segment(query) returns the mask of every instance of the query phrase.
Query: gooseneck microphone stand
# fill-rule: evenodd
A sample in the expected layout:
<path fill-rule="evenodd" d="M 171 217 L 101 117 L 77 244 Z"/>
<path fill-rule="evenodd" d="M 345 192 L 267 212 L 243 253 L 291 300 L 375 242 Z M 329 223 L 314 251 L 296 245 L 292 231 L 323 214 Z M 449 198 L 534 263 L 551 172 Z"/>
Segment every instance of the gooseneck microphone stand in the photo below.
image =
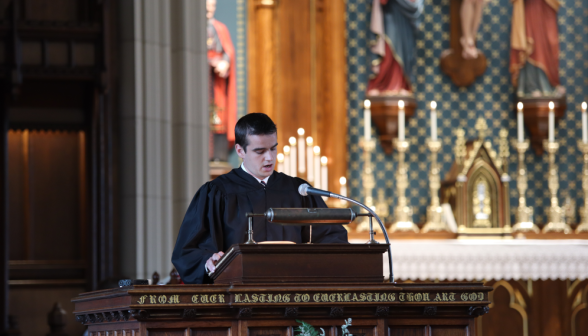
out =
<path fill-rule="evenodd" d="M 374 239 L 374 233 L 372 225 L 372 217 L 376 219 L 379 225 L 383 232 L 386 243 L 388 246 L 389 277 L 391 283 L 394 283 L 392 253 L 390 241 L 385 227 L 383 223 L 377 214 L 372 209 L 360 202 L 350 198 L 337 194 L 327 191 L 329 197 L 341 199 L 359 206 L 367 211 L 370 215 L 370 220 L 369 224 L 370 228 L 370 239 L 367 244 L 375 244 L 379 243 Z M 358 216 L 362 216 L 359 213 Z M 307 191 L 310 192 L 310 190 Z"/>

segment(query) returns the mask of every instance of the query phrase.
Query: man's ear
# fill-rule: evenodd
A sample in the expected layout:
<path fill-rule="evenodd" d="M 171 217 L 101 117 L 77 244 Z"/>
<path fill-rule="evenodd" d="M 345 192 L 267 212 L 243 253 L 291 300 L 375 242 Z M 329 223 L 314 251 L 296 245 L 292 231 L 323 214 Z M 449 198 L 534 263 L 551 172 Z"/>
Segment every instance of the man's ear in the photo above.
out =
<path fill-rule="evenodd" d="M 242 145 L 236 144 L 235 145 L 235 149 L 237 153 L 238 156 L 243 159 L 245 158 L 245 151 L 243 147 L 240 146 Z"/>

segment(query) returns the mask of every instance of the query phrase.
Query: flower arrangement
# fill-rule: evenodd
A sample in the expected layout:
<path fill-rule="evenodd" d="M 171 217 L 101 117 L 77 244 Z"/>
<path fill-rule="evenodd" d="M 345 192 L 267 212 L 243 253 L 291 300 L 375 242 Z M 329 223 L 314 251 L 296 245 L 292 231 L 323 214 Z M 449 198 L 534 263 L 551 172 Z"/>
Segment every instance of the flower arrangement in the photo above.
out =
<path fill-rule="evenodd" d="M 294 331 L 298 333 L 298 336 L 325 336 L 325 332 L 323 328 L 318 328 L 322 331 L 320 333 L 311 325 L 305 322 L 300 320 L 296 320 L 296 322 L 302 324 Z M 350 318 L 343 321 L 345 324 L 341 326 L 342 332 L 342 336 L 354 336 L 350 334 L 348 329 L 351 325 L 352 319 Z"/>

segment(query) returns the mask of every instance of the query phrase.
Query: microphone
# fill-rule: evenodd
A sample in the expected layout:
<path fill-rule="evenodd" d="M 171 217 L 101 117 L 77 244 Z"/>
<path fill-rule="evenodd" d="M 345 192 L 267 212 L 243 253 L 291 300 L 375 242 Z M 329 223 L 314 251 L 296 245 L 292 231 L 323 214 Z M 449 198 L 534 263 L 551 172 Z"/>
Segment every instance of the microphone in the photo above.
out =
<path fill-rule="evenodd" d="M 369 213 L 371 217 L 375 218 L 383 232 L 386 243 L 388 246 L 389 278 L 391 283 L 394 283 L 393 269 L 392 258 L 392 252 L 389 238 L 385 227 L 383 223 L 375 211 L 368 207 L 364 204 L 360 202 L 338 194 L 332 193 L 331 192 L 311 187 L 310 185 L 305 183 L 299 186 L 298 190 L 300 195 L 304 196 L 311 195 L 315 195 L 320 196 L 337 198 L 354 204 L 359 206 L 365 210 Z M 373 239 L 373 230 L 371 227 L 371 218 L 370 220 L 370 241 L 367 243 L 372 243 Z"/>
<path fill-rule="evenodd" d="M 305 183 L 299 186 L 298 191 L 301 196 L 305 196 L 312 195 L 327 197 L 332 197 L 333 195 L 331 192 L 311 187 L 310 185 Z"/>

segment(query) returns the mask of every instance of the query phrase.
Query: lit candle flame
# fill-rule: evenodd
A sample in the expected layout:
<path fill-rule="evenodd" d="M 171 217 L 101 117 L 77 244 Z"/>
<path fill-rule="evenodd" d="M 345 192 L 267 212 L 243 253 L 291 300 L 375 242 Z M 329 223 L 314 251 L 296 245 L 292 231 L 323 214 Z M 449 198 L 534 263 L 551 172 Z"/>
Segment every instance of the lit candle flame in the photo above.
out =
<path fill-rule="evenodd" d="M 404 109 L 405 105 L 404 101 L 403 100 L 399 100 L 398 105 L 398 106 L 400 109 Z"/>
<path fill-rule="evenodd" d="M 434 101 L 432 101 L 430 105 L 432 109 L 436 109 L 437 105 L 438 104 Z"/>
<path fill-rule="evenodd" d="M 549 106 L 548 104 L 550 110 L 553 110 L 554 108 L 554 103 L 553 102 L 549 102 Z"/>
<path fill-rule="evenodd" d="M 310 136 L 306 138 L 306 142 L 308 146 L 311 146 L 313 143 L 313 138 Z"/>
<path fill-rule="evenodd" d="M 523 103 L 521 102 L 520 101 L 517 105 L 517 109 L 519 110 L 523 110 Z"/>
<path fill-rule="evenodd" d="M 587 108 L 587 103 L 585 102 L 583 102 L 582 105 L 581 104 L 583 110 L 586 110 Z"/>
<path fill-rule="evenodd" d="M 318 146 L 314 146 L 313 150 L 315 154 L 315 155 L 319 155 L 320 153 L 320 147 Z"/>
<path fill-rule="evenodd" d="M 324 166 L 326 166 L 328 162 L 328 160 L 326 156 L 322 156 L 321 159 L 321 164 Z"/>
<path fill-rule="evenodd" d="M 294 137 L 290 137 L 289 140 L 290 145 L 292 146 L 296 145 L 296 138 Z"/>
<path fill-rule="evenodd" d="M 284 157 L 285 157 L 283 153 L 279 153 L 277 156 L 277 159 L 279 163 L 283 163 L 284 159 Z"/>
<path fill-rule="evenodd" d="M 299 128 L 297 131 L 297 132 L 299 136 L 303 136 L 305 134 L 305 130 L 303 128 Z"/>
<path fill-rule="evenodd" d="M 371 104 L 370 100 L 366 99 L 364 102 L 364 108 L 366 109 L 370 109 L 371 105 Z"/>
<path fill-rule="evenodd" d="M 290 153 L 290 146 L 287 145 L 283 147 L 284 151 L 284 152 L 286 155 Z"/>
<path fill-rule="evenodd" d="M 341 177 L 339 180 L 340 184 L 342 185 L 346 185 L 346 179 L 345 177 Z"/>

